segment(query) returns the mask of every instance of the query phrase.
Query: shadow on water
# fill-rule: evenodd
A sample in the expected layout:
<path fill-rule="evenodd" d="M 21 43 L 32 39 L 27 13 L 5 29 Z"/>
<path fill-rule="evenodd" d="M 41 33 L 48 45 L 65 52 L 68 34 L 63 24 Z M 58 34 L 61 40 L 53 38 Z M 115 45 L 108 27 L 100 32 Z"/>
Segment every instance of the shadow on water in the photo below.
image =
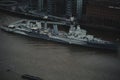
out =
<path fill-rule="evenodd" d="M 71 45 L 67 47 L 70 49 L 68 50 L 70 50 L 72 55 L 82 55 L 80 54 L 87 55 L 103 55 L 115 57 L 118 57 L 119 54 L 118 51 L 109 50 L 103 49 L 93 48 L 81 46 Z"/>

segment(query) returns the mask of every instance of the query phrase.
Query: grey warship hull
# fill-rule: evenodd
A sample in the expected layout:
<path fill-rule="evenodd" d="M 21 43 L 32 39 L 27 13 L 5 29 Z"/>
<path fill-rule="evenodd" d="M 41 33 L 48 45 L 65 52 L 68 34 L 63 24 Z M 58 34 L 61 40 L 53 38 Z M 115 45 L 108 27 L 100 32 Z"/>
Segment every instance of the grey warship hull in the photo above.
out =
<path fill-rule="evenodd" d="M 94 48 L 103 49 L 113 50 L 116 51 L 118 47 L 117 46 L 116 44 L 112 43 L 107 44 L 103 44 L 96 42 L 97 43 L 93 42 L 85 41 L 80 40 L 82 41 L 78 40 L 80 41 L 66 39 L 64 38 L 60 38 L 56 36 L 51 36 L 51 37 L 47 35 L 43 34 L 39 34 L 35 32 L 31 32 L 20 30 L 14 30 L 7 27 L 0 27 L 2 31 L 3 30 L 11 33 L 14 33 L 26 36 L 35 38 L 47 40 L 61 43 L 66 44 L 78 45 L 86 47 L 90 47 Z"/>

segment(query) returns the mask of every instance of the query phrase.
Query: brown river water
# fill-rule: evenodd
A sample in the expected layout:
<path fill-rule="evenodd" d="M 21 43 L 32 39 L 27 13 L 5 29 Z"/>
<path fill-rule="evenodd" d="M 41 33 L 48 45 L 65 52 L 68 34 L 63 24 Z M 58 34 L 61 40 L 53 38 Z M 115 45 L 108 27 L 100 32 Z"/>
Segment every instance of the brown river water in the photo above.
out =
<path fill-rule="evenodd" d="M 44 80 L 120 80 L 120 53 L 106 50 L 95 49 L 72 45 L 67 45 L 49 41 L 38 39 L 31 38 L 20 35 L 8 33 L 0 30 L 0 80 L 25 80 L 21 78 L 22 73 L 23 74 L 27 74 L 39 77 L 43 79 Z M 89 29 L 86 28 L 90 34 L 94 34 L 96 36 L 103 38 L 107 40 L 115 41 L 119 44 L 119 35 L 117 32 L 113 31 L 105 31 Z M 0 17 L 0 21 L 1 21 L 0 25 L 6 25 L 10 24 L 10 23 L 20 19 L 3 14 L 1 14 Z"/>

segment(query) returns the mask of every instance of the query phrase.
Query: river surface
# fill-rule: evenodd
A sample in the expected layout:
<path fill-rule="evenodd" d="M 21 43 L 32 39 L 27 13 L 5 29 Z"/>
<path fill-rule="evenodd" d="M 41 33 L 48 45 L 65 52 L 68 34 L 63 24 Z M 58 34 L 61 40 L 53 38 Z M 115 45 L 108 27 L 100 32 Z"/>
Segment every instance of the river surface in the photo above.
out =
<path fill-rule="evenodd" d="M 39 77 L 43 79 L 44 80 L 120 80 L 120 57 L 119 52 L 114 52 L 106 50 L 95 49 L 72 45 L 67 45 L 54 42 L 52 42 L 44 40 L 31 38 L 20 35 L 8 33 L 0 30 L 0 80 L 25 80 L 21 78 L 22 73 L 23 74 L 27 74 Z M 111 34 L 108 32 L 103 31 L 92 30 L 92 31 L 88 29 L 90 33 L 103 38 L 114 41 L 119 40 L 119 36 L 116 32 L 112 32 Z M 15 21 L 19 19 L 20 18 L 10 18 L 10 16 L 5 15 L 1 16 L 1 25 L 5 24 L 7 25 L 13 21 Z M 103 33 L 104 32 L 104 36 Z"/>

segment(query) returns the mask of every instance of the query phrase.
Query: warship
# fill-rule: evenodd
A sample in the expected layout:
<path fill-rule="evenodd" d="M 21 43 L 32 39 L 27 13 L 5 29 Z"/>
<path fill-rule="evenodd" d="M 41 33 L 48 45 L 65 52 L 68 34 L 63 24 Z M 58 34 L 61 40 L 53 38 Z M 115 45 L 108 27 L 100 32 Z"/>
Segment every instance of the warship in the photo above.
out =
<path fill-rule="evenodd" d="M 5 31 L 19 34 L 31 37 L 42 39 L 48 40 L 52 41 L 57 42 L 68 44 L 77 45 L 88 47 L 98 48 L 111 50 L 115 50 L 117 49 L 117 45 L 115 43 L 97 38 L 92 35 L 87 34 L 87 31 L 83 29 L 81 29 L 80 25 L 72 25 L 74 24 L 69 25 L 69 29 L 68 31 L 60 30 L 59 31 L 59 27 L 62 27 L 66 25 L 65 23 L 61 22 L 44 21 L 33 20 L 22 19 L 22 20 L 17 21 L 7 26 L 1 26 L 0 28 Z"/>

